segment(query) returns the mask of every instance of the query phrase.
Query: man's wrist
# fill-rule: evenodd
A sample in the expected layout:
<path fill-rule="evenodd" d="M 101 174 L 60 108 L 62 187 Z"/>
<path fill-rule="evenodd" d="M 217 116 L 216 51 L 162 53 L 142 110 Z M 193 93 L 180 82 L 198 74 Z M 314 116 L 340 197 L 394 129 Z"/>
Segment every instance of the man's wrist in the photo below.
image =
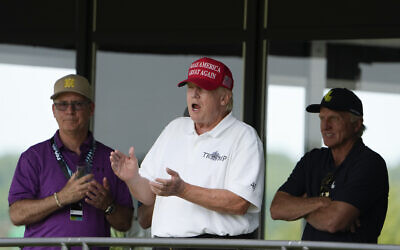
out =
<path fill-rule="evenodd" d="M 58 197 L 57 192 L 53 192 L 55 193 L 53 195 L 55 200 L 58 207 L 61 208 L 63 207 L 62 203 L 59 201 Z"/>
<path fill-rule="evenodd" d="M 113 201 L 108 207 L 107 205 L 107 207 L 104 211 L 105 215 L 108 216 L 106 215 L 111 215 L 115 210 L 115 205 Z"/>
<path fill-rule="evenodd" d="M 179 193 L 177 196 L 181 198 L 183 198 L 186 196 L 186 192 L 187 194 L 189 187 L 190 189 L 190 184 L 189 184 L 185 182 L 183 180 L 180 188 Z"/>

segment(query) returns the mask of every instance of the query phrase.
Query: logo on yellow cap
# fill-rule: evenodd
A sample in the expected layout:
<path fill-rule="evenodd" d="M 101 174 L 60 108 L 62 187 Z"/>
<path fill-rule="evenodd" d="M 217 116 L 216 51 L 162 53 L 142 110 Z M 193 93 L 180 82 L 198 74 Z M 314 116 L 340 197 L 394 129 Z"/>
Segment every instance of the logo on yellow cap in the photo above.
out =
<path fill-rule="evenodd" d="M 66 78 L 64 82 L 64 88 L 74 88 L 75 86 L 75 82 L 74 84 L 75 79 L 71 78 Z"/>
<path fill-rule="evenodd" d="M 325 102 L 330 102 L 332 98 L 331 94 L 332 92 L 332 90 L 330 90 L 324 97 Z"/>

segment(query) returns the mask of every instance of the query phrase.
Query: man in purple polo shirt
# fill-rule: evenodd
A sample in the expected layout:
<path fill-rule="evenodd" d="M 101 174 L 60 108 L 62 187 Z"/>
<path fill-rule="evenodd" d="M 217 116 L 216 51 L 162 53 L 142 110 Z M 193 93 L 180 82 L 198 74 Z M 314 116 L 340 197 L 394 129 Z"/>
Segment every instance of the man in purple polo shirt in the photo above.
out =
<path fill-rule="evenodd" d="M 89 122 L 94 113 L 94 106 L 91 88 L 87 79 L 78 75 L 68 75 L 57 80 L 54 86 L 54 93 L 51 97 L 54 101 L 52 108 L 54 116 L 58 124 L 59 129 L 52 138 L 31 147 L 21 155 L 14 174 L 9 193 L 9 212 L 11 220 L 15 225 L 26 225 L 24 237 L 110 237 L 110 225 L 121 232 L 130 229 L 133 211 L 131 197 L 127 187 L 113 172 L 110 166 L 109 156 L 112 149 L 95 140 L 89 129 Z"/>

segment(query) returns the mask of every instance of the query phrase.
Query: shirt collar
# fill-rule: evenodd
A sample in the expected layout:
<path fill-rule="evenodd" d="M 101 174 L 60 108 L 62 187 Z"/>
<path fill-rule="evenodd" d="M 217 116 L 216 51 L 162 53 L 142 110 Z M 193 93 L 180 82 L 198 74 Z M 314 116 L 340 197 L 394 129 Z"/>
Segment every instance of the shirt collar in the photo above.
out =
<path fill-rule="evenodd" d="M 360 139 L 357 139 L 349 152 L 343 161 L 338 167 L 339 167 L 346 164 L 349 160 L 350 159 L 354 158 L 354 156 L 358 154 L 365 145 L 364 144 L 362 138 L 358 138 Z M 334 166 L 334 162 L 332 153 L 331 149 L 329 149 L 330 151 L 329 157 L 332 164 L 332 166 Z"/>
<path fill-rule="evenodd" d="M 89 131 L 88 130 L 88 135 L 87 137 L 80 147 L 83 153 L 87 149 L 91 147 L 94 139 L 93 134 Z M 59 134 L 59 130 L 57 130 L 54 136 L 57 147 L 61 150 L 65 149 L 65 146 L 62 141 Z"/>
<path fill-rule="evenodd" d="M 232 112 L 231 112 L 223 118 L 212 130 L 206 132 L 199 136 L 210 136 L 215 138 L 232 125 L 236 119 L 232 114 Z M 194 123 L 192 119 L 188 118 L 190 121 L 188 124 L 186 131 L 189 134 L 193 134 L 197 135 L 197 132 L 196 132 Z"/>
<path fill-rule="evenodd" d="M 356 140 L 352 148 L 346 157 L 345 161 L 349 158 L 359 153 L 361 149 L 364 145 L 362 138 L 360 138 Z"/>

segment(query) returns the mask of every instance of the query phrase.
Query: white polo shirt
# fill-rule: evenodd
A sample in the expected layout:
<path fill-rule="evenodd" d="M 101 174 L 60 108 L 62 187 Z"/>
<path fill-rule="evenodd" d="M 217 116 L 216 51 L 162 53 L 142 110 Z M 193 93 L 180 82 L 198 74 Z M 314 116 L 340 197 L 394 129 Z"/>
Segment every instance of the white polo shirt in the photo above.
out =
<path fill-rule="evenodd" d="M 177 172 L 184 181 L 191 184 L 207 188 L 228 190 L 249 201 L 251 205 L 245 215 L 234 215 L 213 211 L 175 196 L 164 197 L 160 196 L 156 197 L 152 223 L 152 235 L 160 237 L 189 237 L 207 233 L 209 234 L 234 236 L 253 232 L 259 226 L 259 216 L 263 195 L 264 185 L 263 181 L 265 164 L 262 144 L 255 130 L 250 126 L 236 119 L 230 113 L 211 131 L 198 135 L 194 128 L 194 122 L 188 117 L 177 118 L 167 125 L 150 150 L 141 164 L 140 175 L 151 180 L 157 178 L 171 179 L 166 172 L 167 167 Z"/>

